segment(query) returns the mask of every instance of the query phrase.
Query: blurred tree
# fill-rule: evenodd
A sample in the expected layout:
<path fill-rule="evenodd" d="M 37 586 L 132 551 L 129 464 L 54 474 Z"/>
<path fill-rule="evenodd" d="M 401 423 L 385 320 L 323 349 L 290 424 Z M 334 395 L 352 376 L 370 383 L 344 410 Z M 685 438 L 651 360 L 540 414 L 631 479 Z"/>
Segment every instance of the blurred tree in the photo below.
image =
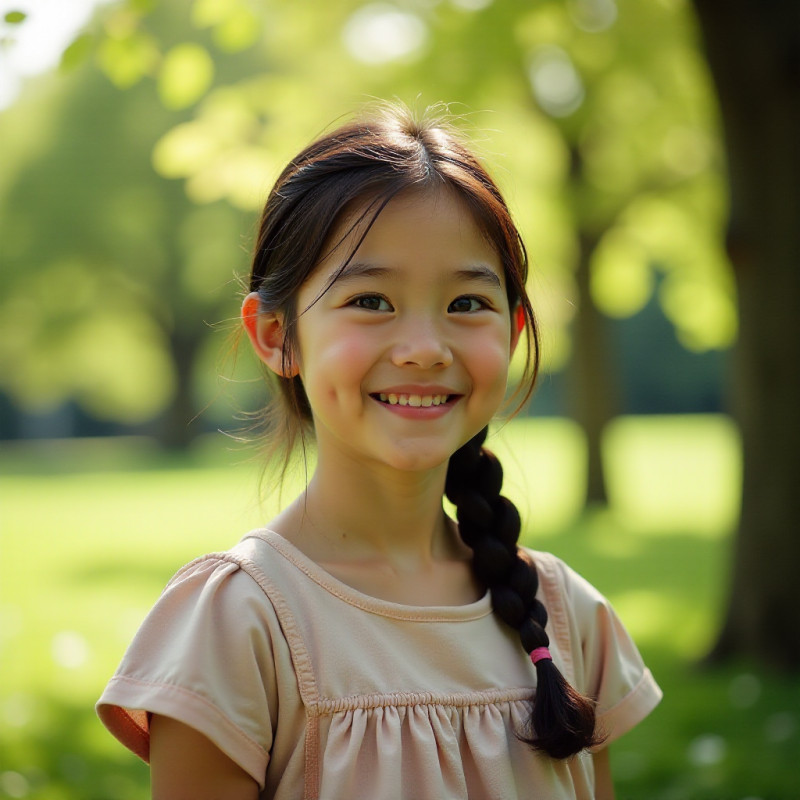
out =
<path fill-rule="evenodd" d="M 642 4 L 628 0 L 545 0 L 528 5 L 509 0 L 373 3 L 356 0 L 308 4 L 242 0 L 130 0 L 102 10 L 98 31 L 79 38 L 65 56 L 66 63 L 94 64 L 139 104 L 138 116 L 160 121 L 140 132 L 139 144 L 157 139 L 152 162 L 160 176 L 183 179 L 188 198 L 203 208 L 224 199 L 235 209 L 256 209 L 279 166 L 326 121 L 362 101 L 365 95 L 397 96 L 416 107 L 446 97 L 455 110 L 492 108 L 468 115 L 475 139 L 489 138 L 493 152 L 484 153 L 511 201 L 531 250 L 537 303 L 546 333 L 546 370 L 562 370 L 572 360 L 574 412 L 587 430 L 590 447 L 590 498 L 603 497 L 600 445 L 603 424 L 614 412 L 614 370 L 603 342 L 604 315 L 628 317 L 645 306 L 655 289 L 683 344 L 698 349 L 727 346 L 734 333 L 731 288 L 713 234 L 722 207 L 721 183 L 713 170 L 714 132 L 707 85 L 685 5 L 678 0 Z M 158 295 L 175 323 L 170 369 L 176 398 L 187 396 L 188 377 L 177 369 L 188 362 L 196 335 L 180 319 L 199 314 L 195 300 L 184 301 L 185 284 L 177 280 L 174 293 Z M 176 276 L 181 244 L 165 272 Z M 158 96 L 161 109 L 144 110 Z M 655 268 L 666 276 L 654 282 Z"/>
<path fill-rule="evenodd" d="M 168 446 L 183 447 L 196 433 L 188 426 L 205 402 L 198 398 L 193 373 L 210 325 L 235 313 L 235 272 L 243 272 L 242 242 L 252 221 L 228 203 L 213 203 L 201 208 L 190 202 L 181 186 L 158 176 L 151 164 L 153 143 L 176 121 L 172 108 L 188 101 L 171 74 L 200 50 L 174 47 L 158 75 L 168 74 L 157 84 L 162 103 L 150 86 L 136 85 L 123 94 L 79 59 L 75 70 L 56 85 L 43 81 L 0 119 L 7 160 L 2 171 L 0 230 L 4 265 L 0 278 L 0 385 L 24 407 L 36 410 L 56 406 L 71 397 L 96 418 L 147 425 Z M 116 79 L 129 84 L 141 68 L 154 61 L 154 48 L 113 37 L 124 25 L 111 16 L 109 36 L 97 50 L 102 63 L 112 64 Z M 178 27 L 165 5 L 161 28 L 168 32 Z M 108 56 L 108 44 L 127 42 L 123 55 Z M 75 58 L 75 47 L 88 51 L 85 40 L 79 40 L 64 57 L 68 64 Z M 190 62 L 191 90 L 197 92 L 197 66 Z"/>
<path fill-rule="evenodd" d="M 133 425 L 156 434 L 167 446 L 184 447 L 199 430 L 188 426 L 215 393 L 205 375 L 198 377 L 198 362 L 211 375 L 219 342 L 209 347 L 209 325 L 236 317 L 237 276 L 245 272 L 254 208 L 262 202 L 271 179 L 288 153 L 272 158 L 272 147 L 293 148 L 310 134 L 308 119 L 331 118 L 344 104 L 340 96 L 325 113 L 312 103 L 297 104 L 291 93 L 296 76 L 273 75 L 270 64 L 289 43 L 282 37 L 293 29 L 307 51 L 326 36 L 324 14 L 297 13 L 278 4 L 273 16 L 267 3 L 259 10 L 247 0 L 187 0 L 171 3 L 131 0 L 101 8 L 94 28 L 80 36 L 64 54 L 65 76 L 36 81 L 14 107 L 0 114 L 5 159 L 0 170 L 0 237 L 4 267 L 0 273 L 0 385 L 24 409 L 45 411 L 71 399 L 94 416 Z M 278 34 L 266 24 L 287 17 Z M 189 122 L 193 108 L 202 99 L 194 125 Z M 184 187 L 170 177 L 191 176 Z"/>
<path fill-rule="evenodd" d="M 800 562 L 800 491 L 800 425 L 796 422 L 800 400 L 800 320 L 797 314 L 800 302 L 800 6 L 793 0 L 759 3 L 752 0 L 694 0 L 703 31 L 709 63 L 716 82 L 726 142 L 731 203 L 727 242 L 737 284 L 741 328 L 735 350 L 735 371 L 732 394 L 744 447 L 744 476 L 741 515 L 734 554 L 733 580 L 724 625 L 712 656 L 718 658 L 744 655 L 785 668 L 800 669 L 800 619 L 797 595 L 797 569 Z"/>

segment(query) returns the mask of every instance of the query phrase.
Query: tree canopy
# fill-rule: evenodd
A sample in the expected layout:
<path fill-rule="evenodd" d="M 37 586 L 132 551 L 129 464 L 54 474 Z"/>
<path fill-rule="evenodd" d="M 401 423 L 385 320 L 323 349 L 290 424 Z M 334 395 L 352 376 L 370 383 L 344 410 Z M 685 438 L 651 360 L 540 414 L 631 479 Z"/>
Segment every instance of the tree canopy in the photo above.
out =
<path fill-rule="evenodd" d="M 684 347 L 699 351 L 730 346 L 736 332 L 733 283 L 718 240 L 725 209 L 715 107 L 690 8 L 679 0 L 568 0 L 520 4 L 510 0 L 461 0 L 384 3 L 252 3 L 247 0 L 129 0 L 99 7 L 94 21 L 63 54 L 61 76 L 32 82 L 19 102 L 0 116 L 0 130 L 11 154 L 0 174 L 4 259 L 14 268 L 3 270 L 0 306 L 2 387 L 22 404 L 54 404 L 71 397 L 94 414 L 124 421 L 146 420 L 177 403 L 183 414 L 203 404 L 200 374 L 213 370 L 207 324 L 222 321 L 235 311 L 233 275 L 244 271 L 254 213 L 284 161 L 325 126 L 375 97 L 398 98 L 417 110 L 444 99 L 476 144 L 506 192 L 532 254 L 537 305 L 546 333 L 546 369 L 561 371 L 571 355 L 570 325 L 578 302 L 575 272 L 580 230 L 593 231 L 597 242 L 591 256 L 591 299 L 603 313 L 617 319 L 632 316 L 655 296 Z"/>

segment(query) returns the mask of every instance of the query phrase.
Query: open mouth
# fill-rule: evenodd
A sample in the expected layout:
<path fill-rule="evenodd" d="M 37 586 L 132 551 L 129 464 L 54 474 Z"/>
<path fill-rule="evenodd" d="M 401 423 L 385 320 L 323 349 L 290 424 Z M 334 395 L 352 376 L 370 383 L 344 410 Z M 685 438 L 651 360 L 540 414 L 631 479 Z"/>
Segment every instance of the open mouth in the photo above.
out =
<path fill-rule="evenodd" d="M 388 405 L 397 405 L 415 407 L 427 407 L 444 405 L 456 397 L 456 395 L 444 394 L 433 394 L 429 395 L 411 394 L 377 393 L 370 395 L 375 399 Z"/>

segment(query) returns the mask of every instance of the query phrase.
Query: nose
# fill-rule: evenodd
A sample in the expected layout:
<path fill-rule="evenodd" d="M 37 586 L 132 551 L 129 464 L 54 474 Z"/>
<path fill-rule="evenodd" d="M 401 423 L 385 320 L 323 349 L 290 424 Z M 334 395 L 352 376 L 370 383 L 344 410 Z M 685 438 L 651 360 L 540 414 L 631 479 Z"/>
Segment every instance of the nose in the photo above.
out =
<path fill-rule="evenodd" d="M 415 366 L 425 369 L 450 366 L 453 360 L 452 352 L 442 332 L 433 320 L 425 319 L 415 316 L 406 323 L 398 332 L 398 336 L 392 351 L 392 361 L 397 366 Z"/>

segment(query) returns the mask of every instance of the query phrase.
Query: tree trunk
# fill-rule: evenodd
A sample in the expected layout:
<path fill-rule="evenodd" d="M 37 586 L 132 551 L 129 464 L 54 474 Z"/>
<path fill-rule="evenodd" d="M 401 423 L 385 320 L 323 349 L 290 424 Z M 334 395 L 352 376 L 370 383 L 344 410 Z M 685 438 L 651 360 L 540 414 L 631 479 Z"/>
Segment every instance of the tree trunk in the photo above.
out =
<path fill-rule="evenodd" d="M 197 435 L 200 427 L 196 420 L 198 410 L 193 391 L 193 369 L 200 341 L 200 332 L 180 329 L 172 331 L 169 337 L 171 355 L 175 366 L 176 378 L 175 394 L 169 406 L 159 421 L 158 437 L 161 445 L 170 450 L 186 450 Z"/>
<path fill-rule="evenodd" d="M 616 373 L 613 368 L 606 319 L 595 305 L 591 292 L 591 259 L 603 233 L 586 212 L 591 203 L 582 155 L 578 146 L 574 143 L 570 148 L 570 182 L 573 206 L 575 211 L 578 251 L 575 275 L 578 306 L 572 329 L 573 352 L 569 368 L 569 404 L 573 416 L 585 432 L 587 447 L 587 481 L 585 501 L 587 505 L 604 505 L 608 502 L 602 454 L 602 441 L 604 430 L 616 413 L 618 406 Z"/>
<path fill-rule="evenodd" d="M 616 385 L 612 372 L 605 318 L 596 307 L 591 296 L 590 285 L 590 263 L 592 254 L 597 244 L 597 237 L 579 231 L 579 254 L 575 277 L 578 291 L 578 308 L 573 325 L 573 340 L 574 350 L 570 365 L 570 404 L 574 418 L 581 426 L 586 436 L 587 448 L 587 478 L 586 501 L 588 505 L 608 503 L 602 458 L 602 438 L 605 427 L 614 415 L 615 402 L 613 389 Z"/>
<path fill-rule="evenodd" d="M 758 0 L 695 0 L 712 74 L 717 87 L 726 145 L 731 197 L 728 248 L 739 293 L 740 331 L 734 354 L 733 409 L 741 431 L 744 459 L 742 506 L 735 546 L 731 588 L 726 617 L 711 658 L 749 657 L 770 665 L 795 670 L 800 668 L 800 460 L 800 224 L 800 7 L 795 0 L 766 2 Z"/>

